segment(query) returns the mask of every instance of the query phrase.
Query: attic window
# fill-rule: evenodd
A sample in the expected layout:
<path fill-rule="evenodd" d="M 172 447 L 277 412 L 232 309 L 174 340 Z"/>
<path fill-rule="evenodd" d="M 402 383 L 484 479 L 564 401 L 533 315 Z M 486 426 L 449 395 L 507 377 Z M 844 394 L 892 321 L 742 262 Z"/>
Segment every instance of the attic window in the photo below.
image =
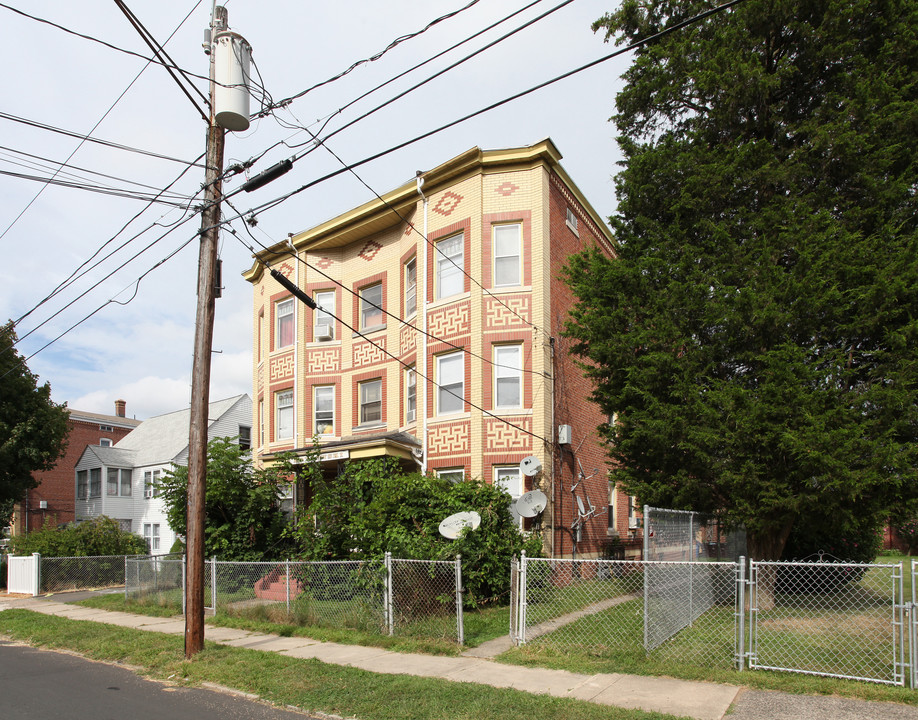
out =
<path fill-rule="evenodd" d="M 579 237 L 578 226 L 578 219 L 571 208 L 569 206 L 566 210 L 566 223 L 569 228 Z"/>
<path fill-rule="evenodd" d="M 111 426 L 107 425 L 100 425 L 98 429 L 102 432 L 113 432 L 114 430 L 115 429 Z"/>

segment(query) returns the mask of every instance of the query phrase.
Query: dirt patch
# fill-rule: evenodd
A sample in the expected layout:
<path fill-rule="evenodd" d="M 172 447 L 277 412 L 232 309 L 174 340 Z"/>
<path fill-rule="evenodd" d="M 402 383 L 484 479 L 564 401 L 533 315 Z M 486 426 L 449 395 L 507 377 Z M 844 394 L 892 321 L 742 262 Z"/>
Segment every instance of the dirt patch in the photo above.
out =
<path fill-rule="evenodd" d="M 814 636 L 837 635 L 848 635 L 854 637 L 862 637 L 874 640 L 891 632 L 891 625 L 889 617 L 879 617 L 875 614 L 836 614 L 817 617 L 791 617 L 767 619 L 759 619 L 759 628 L 780 632 L 791 632 Z"/>
<path fill-rule="evenodd" d="M 16 593 L 0 592 L 0 599 L 23 599 L 30 598 L 33 596 L 30 594 Z"/>

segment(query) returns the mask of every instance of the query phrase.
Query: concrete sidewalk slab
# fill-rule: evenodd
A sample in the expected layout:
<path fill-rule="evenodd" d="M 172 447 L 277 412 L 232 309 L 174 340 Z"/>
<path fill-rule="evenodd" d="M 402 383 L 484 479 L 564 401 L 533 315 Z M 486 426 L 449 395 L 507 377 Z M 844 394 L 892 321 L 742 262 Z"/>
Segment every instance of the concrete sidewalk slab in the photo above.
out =
<path fill-rule="evenodd" d="M 239 629 L 222 627 L 210 626 L 205 624 L 205 640 L 220 643 L 226 643 L 248 637 L 252 637 L 253 632 Z"/>
<path fill-rule="evenodd" d="M 344 645 L 333 643 L 320 643 L 303 647 L 283 651 L 279 653 L 289 657 L 317 659 L 328 663 L 359 667 L 359 662 L 387 655 L 389 651 L 378 648 Z"/>
<path fill-rule="evenodd" d="M 452 674 L 478 661 L 472 659 L 464 661 L 458 658 L 438 656 L 429 656 L 405 653 L 389 652 L 382 656 L 362 659 L 359 664 L 360 668 L 368 671 L 386 674 L 398 674 L 413 675 L 423 677 L 437 677 L 445 679 L 452 679 Z"/>
<path fill-rule="evenodd" d="M 699 720 L 721 720 L 728 711 L 740 691 L 740 687 L 711 683 L 679 680 L 670 678 L 618 675 L 616 681 L 591 698 L 590 702 L 649 711 L 664 712 L 676 715 L 693 717 Z M 597 685 L 603 681 L 597 677 Z"/>
<path fill-rule="evenodd" d="M 266 635 L 251 635 L 247 638 L 241 638 L 234 640 L 221 642 L 224 644 L 235 647 L 271 652 L 282 652 L 319 644 L 318 642 L 307 638 L 287 637 L 282 637 Z"/>

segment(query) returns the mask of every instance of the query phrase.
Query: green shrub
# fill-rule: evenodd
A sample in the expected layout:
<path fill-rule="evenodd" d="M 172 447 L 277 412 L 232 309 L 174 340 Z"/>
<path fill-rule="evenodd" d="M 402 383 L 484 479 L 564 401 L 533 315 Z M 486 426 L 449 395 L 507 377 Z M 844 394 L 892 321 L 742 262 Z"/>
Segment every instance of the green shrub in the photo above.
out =
<path fill-rule="evenodd" d="M 10 538 L 10 555 L 28 555 L 38 553 L 45 557 L 79 557 L 121 555 L 143 555 L 149 552 L 146 541 L 139 536 L 122 530 L 116 521 L 105 516 L 95 518 L 77 523 L 71 523 L 63 527 L 45 527 L 39 530 Z"/>

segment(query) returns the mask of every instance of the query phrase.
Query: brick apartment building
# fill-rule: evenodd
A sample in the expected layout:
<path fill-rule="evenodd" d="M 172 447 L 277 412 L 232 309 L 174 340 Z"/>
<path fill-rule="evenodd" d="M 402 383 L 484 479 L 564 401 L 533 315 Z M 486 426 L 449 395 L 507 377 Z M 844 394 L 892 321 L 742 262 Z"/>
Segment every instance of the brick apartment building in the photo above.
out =
<path fill-rule="evenodd" d="M 559 275 L 570 255 L 592 245 L 613 254 L 611 233 L 560 165 L 561 154 L 549 139 L 529 147 L 489 151 L 473 148 L 377 199 L 262 251 L 245 276 L 254 289 L 253 405 L 254 415 L 253 452 L 256 461 L 267 462 L 279 451 L 305 452 L 318 437 L 323 468 L 332 475 L 341 461 L 388 455 L 399 458 L 404 466 L 457 479 L 475 477 L 503 485 L 514 499 L 532 489 L 542 489 L 550 502 L 535 527 L 527 520 L 521 526 L 542 532 L 546 552 L 554 556 L 597 556 L 614 537 L 636 546 L 641 536 L 630 497 L 609 488 L 606 452 L 595 428 L 607 420 L 589 400 L 590 386 L 571 356 L 561 332 L 573 299 Z M 319 309 L 309 309 L 269 273 L 266 264 L 311 298 Z M 519 464 L 533 456 L 542 470 L 530 477 Z"/>
<path fill-rule="evenodd" d="M 52 470 L 33 474 L 38 486 L 28 491 L 23 501 L 15 505 L 11 532 L 15 535 L 41 529 L 45 524 L 56 525 L 73 521 L 75 517 L 75 492 L 74 469 L 86 447 L 92 445 L 112 446 L 139 425 L 141 421 L 127 418 L 125 400 L 115 400 L 115 415 L 96 414 L 68 408 L 70 429 L 67 448 L 64 455 Z"/>

